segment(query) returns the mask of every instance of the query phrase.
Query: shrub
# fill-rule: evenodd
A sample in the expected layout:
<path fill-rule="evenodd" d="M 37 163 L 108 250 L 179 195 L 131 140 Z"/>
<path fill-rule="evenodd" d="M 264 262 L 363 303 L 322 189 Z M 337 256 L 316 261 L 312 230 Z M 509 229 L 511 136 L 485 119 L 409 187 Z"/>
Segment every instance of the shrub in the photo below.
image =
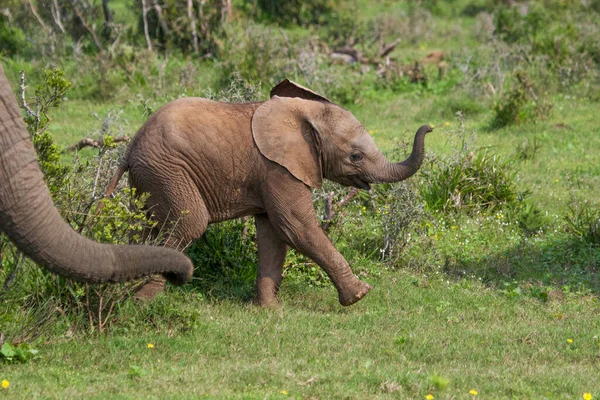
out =
<path fill-rule="evenodd" d="M 208 291 L 221 290 L 226 295 L 234 291 L 242 290 L 245 297 L 250 294 L 255 280 L 258 262 L 256 241 L 256 234 L 253 219 L 243 218 L 210 225 L 203 236 L 192 244 L 187 253 L 196 267 L 192 284 Z"/>
<path fill-rule="evenodd" d="M 0 42 L 2 46 L 0 50 L 0 54 L 4 53 L 8 57 L 18 55 L 22 56 L 28 53 L 30 49 L 30 43 L 28 42 L 25 34 L 19 27 L 15 26 L 9 13 L 7 8 L 5 11 L 0 9 Z"/>
<path fill-rule="evenodd" d="M 514 82 L 512 87 L 493 108 L 494 116 L 490 126 L 493 130 L 510 125 L 520 124 L 527 122 L 535 122 L 539 119 L 546 118 L 550 113 L 552 106 L 540 93 L 536 94 L 534 88 L 533 84 L 526 73 L 521 72 L 517 72 L 514 77 Z"/>
<path fill-rule="evenodd" d="M 240 77 L 238 73 L 234 73 L 229 77 L 228 86 L 216 92 L 209 89 L 204 95 L 206 98 L 220 101 L 235 102 L 241 103 L 242 102 L 258 101 L 260 98 L 260 85 L 254 85 Z"/>
<path fill-rule="evenodd" d="M 68 168 L 60 163 L 60 153 L 48 129 L 51 120 L 49 113 L 52 108 L 59 107 L 66 93 L 71 86 L 70 82 L 64 78 L 64 72 L 56 68 L 51 70 L 45 70 L 43 76 L 43 83 L 35 87 L 35 98 L 31 101 L 26 100 L 26 104 L 22 105 L 25 109 L 25 121 L 35 149 L 37 154 L 39 163 L 51 192 L 55 192 L 64 185 Z M 25 80 L 24 74 L 22 75 L 23 83 Z"/>
<path fill-rule="evenodd" d="M 337 6 L 338 0 L 291 0 L 287 1 L 269 0 L 244 0 L 255 5 L 254 14 L 260 19 L 264 19 L 284 25 L 295 24 L 304 26 L 323 22 L 324 18 Z"/>
<path fill-rule="evenodd" d="M 283 38 L 280 33 L 251 22 L 227 24 L 224 28 L 224 37 L 219 49 L 218 76 L 217 86 L 221 88 L 229 87 L 231 78 L 235 74 L 247 82 L 260 82 L 268 85 L 284 78 L 283 72 L 286 63 L 285 52 L 286 47 Z M 288 49 L 289 53 L 293 51 Z M 288 55 L 289 59 L 293 57 Z"/>
<path fill-rule="evenodd" d="M 442 158 L 434 158 L 429 163 L 425 162 L 421 170 L 423 177 L 423 183 L 419 188 L 428 209 L 446 212 L 457 211 L 477 212 L 481 210 L 492 210 L 504 207 L 515 208 L 521 194 L 517 190 L 515 180 L 516 172 L 513 168 L 511 159 L 501 157 L 489 148 L 471 148 L 470 142 L 474 139 L 474 133 L 469 137 L 464 122 L 464 116 L 458 112 L 459 128 L 455 131 L 448 131 L 450 141 L 458 141 L 458 145 L 454 153 L 450 156 Z"/>
<path fill-rule="evenodd" d="M 478 211 L 484 209 L 491 210 L 516 203 L 518 197 L 514 182 L 515 172 L 512 168 L 510 159 L 504 159 L 487 148 L 479 148 L 468 152 L 464 152 L 449 160 L 439 160 L 434 162 L 424 171 L 426 182 L 422 187 L 421 192 L 428 209 L 443 211 Z"/>
<path fill-rule="evenodd" d="M 600 209 L 591 204 L 587 201 L 572 200 L 569 205 L 568 212 L 565 218 L 567 224 L 566 231 L 588 243 L 596 246 L 600 246 Z"/>
<path fill-rule="evenodd" d="M 597 48 L 596 41 L 590 38 L 599 36 L 598 16 L 589 5 L 584 3 L 578 4 L 563 2 L 551 2 L 533 1 L 526 4 L 517 4 L 513 6 L 498 6 L 494 15 L 495 27 L 496 34 L 507 43 L 529 46 L 532 54 L 542 54 L 549 57 L 548 62 L 550 67 L 570 64 L 577 53 L 585 55 L 591 48 L 592 58 Z"/>
<path fill-rule="evenodd" d="M 220 59 L 217 63 L 217 88 L 223 93 L 231 88 L 231 83 L 237 81 L 244 82 L 251 87 L 258 86 L 269 88 L 285 78 L 289 78 L 301 83 L 341 104 L 353 103 L 360 91 L 361 80 L 365 77 L 359 66 L 341 65 L 331 65 L 328 57 L 315 48 L 311 41 L 289 44 L 289 38 L 282 33 L 251 22 L 228 24 L 225 28 L 225 39 L 220 50 Z"/>
<path fill-rule="evenodd" d="M 383 229 L 383 244 L 380 250 L 382 259 L 388 261 L 394 262 L 401 256 L 402 252 L 408 244 L 411 238 L 411 234 L 415 229 L 419 221 L 425 216 L 423 203 L 419 192 L 409 183 L 400 183 L 391 186 L 390 190 L 385 190 L 385 203 L 380 207 L 378 212 L 381 216 Z"/>
<path fill-rule="evenodd" d="M 155 7 L 150 7 L 147 15 L 149 36 L 163 50 L 178 50 L 185 53 L 195 52 L 193 38 L 191 31 L 191 22 L 188 16 L 187 3 L 177 0 L 164 0 L 160 2 L 162 11 L 161 20 Z M 214 53 L 217 48 L 217 39 L 224 21 L 228 19 L 226 3 L 220 0 L 206 0 L 199 2 L 193 2 L 192 14 L 197 16 L 196 25 L 198 52 L 203 55 Z M 143 40 L 144 31 L 141 0 L 136 0 L 135 5 L 138 18 L 137 30 L 139 39 Z"/>

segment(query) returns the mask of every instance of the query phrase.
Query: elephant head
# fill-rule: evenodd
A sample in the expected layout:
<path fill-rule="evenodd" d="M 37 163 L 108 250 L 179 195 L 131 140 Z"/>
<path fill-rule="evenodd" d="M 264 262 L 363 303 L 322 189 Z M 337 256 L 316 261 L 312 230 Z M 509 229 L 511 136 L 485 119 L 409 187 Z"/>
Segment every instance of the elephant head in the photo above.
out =
<path fill-rule="evenodd" d="M 47 187 L 44 182 L 42 173 L 38 165 L 35 152 L 24 125 L 21 114 L 9 84 L 0 65 L 0 232 L 5 232 L 21 251 L 43 266 L 55 273 L 82 282 L 96 283 L 107 282 L 120 282 L 162 272 L 173 284 L 183 284 L 191 277 L 193 266 L 190 260 L 181 253 L 169 249 L 146 246 L 128 246 L 101 244 L 89 240 L 79 235 L 63 220 L 53 204 Z"/>
<path fill-rule="evenodd" d="M 420 167 L 424 158 L 424 140 L 426 133 L 433 131 L 429 125 L 422 126 L 417 132 L 414 140 L 412 153 L 406 160 L 396 163 L 389 162 L 377 147 L 372 137 L 354 116 L 350 112 L 312 91 L 286 79 L 270 91 L 272 98 L 260 106 L 254 114 L 252 122 L 253 136 L 260 151 L 266 158 L 283 166 L 298 179 L 310 187 L 317 188 L 321 186 L 323 177 L 342 184 L 368 190 L 373 183 L 399 182 L 412 176 Z"/>

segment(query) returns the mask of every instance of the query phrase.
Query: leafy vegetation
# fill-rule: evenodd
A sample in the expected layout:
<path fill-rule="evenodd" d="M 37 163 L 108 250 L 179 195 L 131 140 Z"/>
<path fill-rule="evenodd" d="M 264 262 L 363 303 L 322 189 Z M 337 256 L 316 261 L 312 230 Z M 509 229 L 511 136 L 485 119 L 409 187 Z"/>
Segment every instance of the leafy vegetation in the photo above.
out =
<path fill-rule="evenodd" d="M 365 299 L 349 309 L 341 309 L 326 274 L 308 258 L 291 250 L 286 260 L 280 310 L 266 311 L 250 306 L 257 259 L 253 219 L 217 224 L 187 250 L 197 268 L 191 283 L 181 288 L 172 288 L 153 302 L 141 305 L 130 298 L 138 284 L 90 287 L 49 275 L 19 254 L 3 235 L 0 239 L 0 366 L 1 393 L 16 397 L 145 396 L 199 397 L 406 398 L 542 398 L 600 397 L 597 374 L 599 348 L 600 180 L 600 144 L 597 113 L 600 89 L 599 2 L 505 2 L 455 0 L 450 2 L 330 1 L 156 1 L 109 0 L 109 18 L 99 2 L 10 2 L 0 12 L 0 58 L 18 96 L 22 69 L 26 78 L 24 115 L 58 209 L 74 229 L 95 240 L 113 243 L 142 242 L 144 230 L 153 226 L 143 211 L 144 197 L 131 192 L 124 181 L 113 199 L 99 200 L 124 148 L 115 138 L 132 135 L 148 116 L 166 102 L 182 96 L 202 96 L 225 101 L 265 100 L 272 85 L 286 77 L 302 83 L 350 109 L 391 159 L 402 160 L 410 151 L 412 133 L 425 122 L 437 127 L 426 139 L 427 156 L 421 171 L 407 182 L 374 186 L 370 192 L 356 192 L 329 182 L 314 194 L 315 206 L 335 245 L 349 261 L 355 273 L 375 287 Z M 75 153 L 65 150 L 86 135 L 101 145 Z M 332 204 L 334 214 L 325 213 L 325 202 Z"/>

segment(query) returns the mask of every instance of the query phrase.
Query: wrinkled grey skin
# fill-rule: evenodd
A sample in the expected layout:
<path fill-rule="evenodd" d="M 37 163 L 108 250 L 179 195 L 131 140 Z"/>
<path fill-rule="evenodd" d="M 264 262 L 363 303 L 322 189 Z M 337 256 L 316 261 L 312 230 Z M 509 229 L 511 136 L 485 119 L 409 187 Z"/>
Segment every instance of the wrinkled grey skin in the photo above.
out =
<path fill-rule="evenodd" d="M 282 268 L 289 245 L 309 257 L 326 271 L 336 288 L 342 305 L 349 305 L 361 299 L 372 288 L 353 274 L 346 260 L 336 249 L 321 229 L 312 203 L 311 188 L 320 187 L 324 178 L 346 185 L 369 190 L 371 183 L 398 182 L 408 178 L 418 170 L 423 160 L 425 134 L 432 130 L 428 125 L 420 128 L 416 135 L 412 154 L 402 163 L 390 163 L 381 153 L 371 137 L 351 113 L 308 89 L 287 80 L 274 87 L 270 101 L 239 104 L 217 102 L 199 98 L 184 98 L 169 103 L 155 113 L 139 131 L 130 144 L 121 169 L 113 179 L 106 193 L 111 193 L 123 172 L 128 170 L 131 184 L 141 193 L 150 193 L 148 203 L 160 227 L 167 222 L 178 221 L 167 242 L 170 247 L 183 248 L 203 234 L 208 224 L 249 215 L 256 216 L 259 262 L 256 301 L 263 306 L 277 304 L 276 296 L 282 277 Z M 160 288 L 160 280 L 141 290 L 151 298 Z"/>
<path fill-rule="evenodd" d="M 55 273 L 81 282 L 94 283 L 127 281 L 147 275 L 163 273 L 171 283 L 184 284 L 191 276 L 193 268 L 190 260 L 179 252 L 169 249 L 145 246 L 124 246 L 101 244 L 89 240 L 79 235 L 63 220 L 54 206 L 37 161 L 35 152 L 24 125 L 20 111 L 13 93 L 0 64 L 0 231 L 5 233 L 21 251 L 38 263 Z"/>

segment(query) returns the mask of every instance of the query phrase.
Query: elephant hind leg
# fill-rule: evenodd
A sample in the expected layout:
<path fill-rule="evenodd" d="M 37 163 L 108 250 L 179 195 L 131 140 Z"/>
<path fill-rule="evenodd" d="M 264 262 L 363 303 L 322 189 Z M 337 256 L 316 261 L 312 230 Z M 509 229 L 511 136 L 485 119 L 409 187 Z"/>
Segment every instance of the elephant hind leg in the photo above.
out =
<path fill-rule="evenodd" d="M 209 214 L 203 199 L 192 181 L 186 172 L 182 171 L 178 176 L 171 176 L 167 179 L 163 180 L 156 190 L 148 190 L 151 195 L 149 200 L 150 210 L 158 224 L 151 234 L 167 247 L 183 251 L 194 240 L 202 236 L 208 226 Z M 154 298 L 163 291 L 166 278 L 162 275 L 154 275 L 136 294 L 136 299 L 143 300 L 149 300 Z"/>
<path fill-rule="evenodd" d="M 258 273 L 256 284 L 256 296 L 254 302 L 262 307 L 267 307 L 278 306 L 278 302 L 276 296 L 282 280 L 282 274 L 283 266 L 288 249 L 286 243 L 277 236 L 266 214 L 255 215 L 255 222 L 257 231 L 258 251 L 259 260 Z"/>

